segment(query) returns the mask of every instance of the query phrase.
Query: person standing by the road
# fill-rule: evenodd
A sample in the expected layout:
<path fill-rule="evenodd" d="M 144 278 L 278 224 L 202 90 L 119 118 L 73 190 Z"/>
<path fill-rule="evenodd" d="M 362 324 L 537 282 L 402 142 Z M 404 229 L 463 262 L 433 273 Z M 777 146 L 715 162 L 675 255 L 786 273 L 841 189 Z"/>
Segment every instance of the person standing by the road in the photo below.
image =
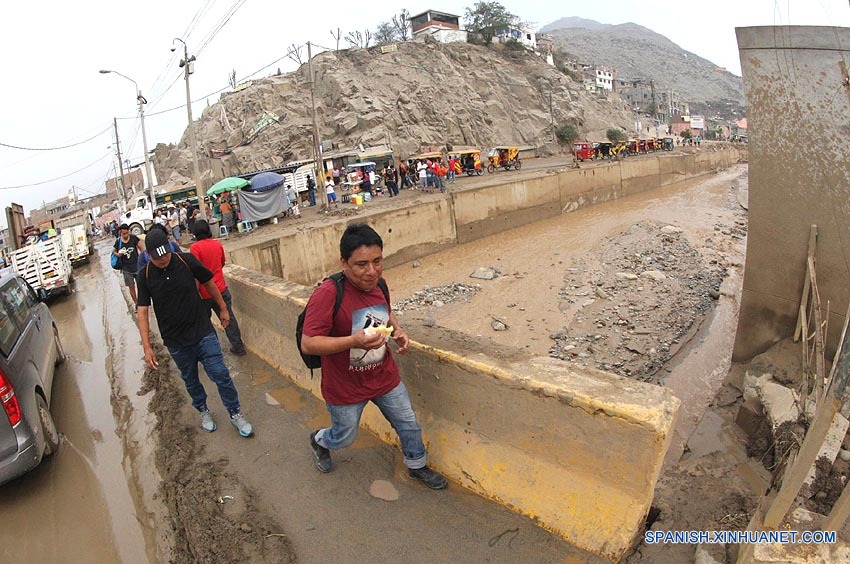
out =
<path fill-rule="evenodd" d="M 342 298 L 338 312 L 333 315 L 337 293 L 336 284 L 328 278 L 314 292 L 307 305 L 301 346 L 303 353 L 322 356 L 322 394 L 331 417 L 331 426 L 311 433 L 310 440 L 317 468 L 322 472 L 330 472 L 333 467 L 330 451 L 350 446 L 356 437 L 362 412 L 369 400 L 376 404 L 398 434 L 409 475 L 433 489 L 446 488 L 447 480 L 426 465 L 426 453 L 421 430 L 393 356 L 387 345 L 388 337 L 372 328 L 391 329 L 400 354 L 406 353 L 410 343 L 408 336 L 400 327 L 388 299 L 378 282 L 382 280 L 382 239 L 368 224 L 348 225 L 340 241 L 340 261 L 344 274 Z"/>
<path fill-rule="evenodd" d="M 329 205 L 332 204 L 336 205 L 337 198 L 332 181 L 328 178 L 325 185 L 327 199 Z"/>
<path fill-rule="evenodd" d="M 196 241 L 189 250 L 213 275 L 213 281 L 221 294 L 223 300 L 227 307 L 230 323 L 224 329 L 231 346 L 230 352 L 240 356 L 245 355 L 246 351 L 236 317 L 232 309 L 232 297 L 226 284 L 222 270 L 225 263 L 225 252 L 221 243 L 212 238 L 212 234 L 208 222 L 199 219 L 195 224 L 194 234 Z M 220 311 L 215 301 L 202 284 L 199 288 L 200 295 L 205 304 L 212 310 L 221 321 Z"/>
<path fill-rule="evenodd" d="M 113 247 L 113 254 L 119 257 L 122 266 L 121 270 L 123 277 L 124 283 L 128 288 L 129 292 L 134 303 L 134 308 L 138 308 L 138 302 L 135 277 L 138 255 L 145 250 L 144 245 L 136 235 L 131 235 L 127 224 L 121 224 L 118 228 L 119 237 L 116 240 Z"/>
<path fill-rule="evenodd" d="M 299 202 L 299 198 L 295 188 L 288 184 L 287 183 L 285 193 L 289 202 L 289 209 L 287 210 L 290 217 L 295 218 L 300 218 Z"/>
<path fill-rule="evenodd" d="M 316 204 L 316 198 L 315 194 L 316 184 L 315 180 L 308 174 L 307 177 L 306 182 L 308 194 L 308 199 L 310 203 L 310 207 L 314 207 Z"/>
<path fill-rule="evenodd" d="M 180 216 L 178 212 L 175 207 L 171 206 L 169 208 L 169 214 L 168 218 L 172 236 L 175 241 L 179 243 L 181 235 L 180 228 Z"/>
<path fill-rule="evenodd" d="M 151 258 L 150 263 L 138 273 L 139 305 L 138 325 L 147 366 L 155 370 L 158 366 L 157 356 L 150 344 L 148 310 L 152 303 L 162 339 L 181 374 L 193 405 L 200 413 L 202 429 L 210 433 L 218 428 L 206 404 L 207 394 L 198 376 L 198 363 L 203 364 L 206 374 L 215 384 L 232 423 L 244 438 L 253 434 L 253 428 L 241 413 L 237 390 L 224 363 L 222 350 L 210 320 L 210 311 L 201 298 L 196 284 L 202 285 L 217 305 L 222 326 L 226 329 L 231 322 L 227 305 L 213 280 L 213 274 L 191 253 L 171 253 L 166 234 L 156 228 L 147 234 L 145 242 Z"/>

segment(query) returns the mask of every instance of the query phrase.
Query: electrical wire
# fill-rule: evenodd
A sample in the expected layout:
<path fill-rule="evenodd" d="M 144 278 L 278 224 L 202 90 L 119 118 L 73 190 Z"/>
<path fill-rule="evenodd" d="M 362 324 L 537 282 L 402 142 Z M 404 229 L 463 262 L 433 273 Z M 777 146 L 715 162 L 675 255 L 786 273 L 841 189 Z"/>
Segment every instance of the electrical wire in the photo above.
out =
<path fill-rule="evenodd" d="M 113 157 L 111 152 L 102 156 L 95 161 L 77 170 L 55 178 L 34 183 L 12 186 L 4 186 L 0 187 L 0 190 L 5 190 L 23 188 L 43 185 L 59 180 L 63 179 L 83 171 L 97 164 L 105 158 L 109 157 L 109 158 Z"/>
<path fill-rule="evenodd" d="M 237 0 L 219 21 L 213 29 L 208 35 L 205 40 L 203 40 L 200 48 L 198 49 L 197 54 L 199 55 L 205 48 L 226 25 L 231 19 L 248 0 Z"/>
<path fill-rule="evenodd" d="M 108 127 L 96 134 L 82 141 L 63 146 L 49 147 L 27 147 L 14 145 L 0 142 L 0 146 L 19 150 L 36 151 L 50 151 L 61 150 L 81 145 L 93 140 L 107 132 L 113 127 L 108 125 Z"/>

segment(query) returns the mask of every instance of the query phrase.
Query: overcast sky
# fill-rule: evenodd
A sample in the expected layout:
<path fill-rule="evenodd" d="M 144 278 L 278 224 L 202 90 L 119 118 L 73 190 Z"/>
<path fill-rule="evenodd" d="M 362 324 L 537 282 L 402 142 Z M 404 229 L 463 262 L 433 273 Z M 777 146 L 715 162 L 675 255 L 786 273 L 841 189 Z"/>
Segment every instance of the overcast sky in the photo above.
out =
<path fill-rule="evenodd" d="M 187 124 L 185 107 L 155 115 L 185 103 L 185 88 L 177 58 L 170 50 L 174 36 L 184 38 L 197 60 L 191 83 L 193 101 L 227 88 L 229 72 L 236 70 L 237 79 L 264 77 L 278 68 L 285 72 L 296 69 L 296 64 L 285 56 L 289 45 L 311 41 L 322 48 L 336 47 L 330 29 L 348 31 L 373 29 L 405 6 L 413 15 L 429 8 L 462 15 L 473 2 L 372 0 L 356 4 L 349 1 L 287 2 L 260 0 L 149 0 L 142 2 L 87 0 L 77 2 L 50 0 L 43 2 L 5 2 L 0 30 L 4 78 L 0 94 L 0 143 L 31 148 L 57 147 L 75 143 L 104 132 L 87 143 L 66 150 L 26 151 L 0 146 L 0 203 L 3 209 L 11 202 L 21 203 L 27 211 L 65 194 L 73 184 L 82 198 L 101 191 L 104 180 L 114 174 L 113 116 L 119 118 L 119 132 L 124 158 L 136 164 L 144 159 L 135 103 L 135 85 L 119 76 L 98 74 L 99 69 L 114 69 L 135 80 L 148 100 L 146 124 L 149 147 L 178 141 Z M 613 0 L 594 2 L 504 0 L 508 10 L 539 28 L 562 17 L 575 16 L 612 24 L 635 22 L 667 37 L 680 46 L 740 75 L 734 27 L 758 25 L 833 25 L 850 27 L 849 0 L 730 0 L 697 1 Z M 193 104 L 194 117 L 219 98 L 217 93 Z"/>

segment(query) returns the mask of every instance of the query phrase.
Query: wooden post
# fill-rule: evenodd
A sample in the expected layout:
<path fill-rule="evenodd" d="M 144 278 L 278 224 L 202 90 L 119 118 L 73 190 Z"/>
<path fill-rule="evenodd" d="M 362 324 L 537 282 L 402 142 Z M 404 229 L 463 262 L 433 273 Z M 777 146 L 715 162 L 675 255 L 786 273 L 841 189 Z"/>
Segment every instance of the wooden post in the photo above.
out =
<path fill-rule="evenodd" d="M 816 272 L 814 264 L 814 257 L 809 256 L 807 262 L 811 283 L 812 302 L 815 325 L 815 338 L 814 349 L 816 370 L 815 374 L 816 376 L 815 395 L 816 405 L 819 406 L 824 394 L 824 379 L 825 375 L 824 360 L 824 348 L 823 344 L 824 340 L 821 312 L 821 303 L 817 285 Z"/>
<path fill-rule="evenodd" d="M 810 291 L 809 259 L 813 259 L 815 254 L 818 228 L 813 223 L 810 228 L 807 257 L 807 271 L 804 280 L 804 285 L 801 300 L 801 308 L 808 308 L 808 299 Z M 798 318 L 794 336 L 795 343 L 800 337 L 802 328 L 802 320 Z"/>

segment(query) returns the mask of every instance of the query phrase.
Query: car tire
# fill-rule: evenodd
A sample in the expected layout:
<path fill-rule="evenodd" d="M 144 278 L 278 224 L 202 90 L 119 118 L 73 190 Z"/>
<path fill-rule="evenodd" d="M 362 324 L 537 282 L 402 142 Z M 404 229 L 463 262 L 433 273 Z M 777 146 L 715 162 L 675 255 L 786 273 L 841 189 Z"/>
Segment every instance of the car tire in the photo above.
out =
<path fill-rule="evenodd" d="M 66 355 L 59 336 L 58 330 L 54 325 L 54 339 L 57 350 L 57 354 L 56 363 L 57 366 L 63 364 L 66 360 Z"/>
<path fill-rule="evenodd" d="M 48 457 L 55 453 L 58 450 L 61 439 L 46 402 L 41 395 L 36 394 L 36 401 L 40 427 L 44 442 L 44 449 L 43 456 Z"/>
<path fill-rule="evenodd" d="M 489 164 L 487 168 L 488 173 L 493 173 L 495 169 L 495 168 L 493 164 Z"/>

